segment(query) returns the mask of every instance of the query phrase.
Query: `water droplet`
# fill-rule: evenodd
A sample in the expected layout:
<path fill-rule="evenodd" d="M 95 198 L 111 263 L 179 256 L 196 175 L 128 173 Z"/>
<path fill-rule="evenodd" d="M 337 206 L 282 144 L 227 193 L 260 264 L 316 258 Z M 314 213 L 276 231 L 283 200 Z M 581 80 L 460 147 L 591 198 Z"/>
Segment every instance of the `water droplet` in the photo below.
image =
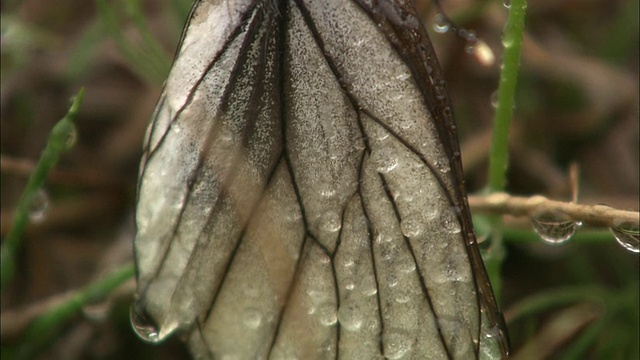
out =
<path fill-rule="evenodd" d="M 411 74 L 408 72 L 402 72 L 402 73 L 396 76 L 396 80 L 400 81 L 404 81 L 410 78 L 411 78 Z"/>
<path fill-rule="evenodd" d="M 378 130 L 373 136 L 374 139 L 380 141 L 384 141 L 388 139 L 390 135 L 386 130 Z"/>
<path fill-rule="evenodd" d="M 360 330 L 363 324 L 363 319 L 362 314 L 359 309 L 351 304 L 347 304 L 340 307 L 338 311 L 338 318 L 341 326 L 350 331 L 356 331 Z"/>
<path fill-rule="evenodd" d="M 439 14 L 435 15 L 433 21 L 434 25 L 433 26 L 433 30 L 438 33 L 445 33 L 450 30 L 451 25 L 444 15 L 439 13 Z"/>
<path fill-rule="evenodd" d="M 302 214 L 298 205 L 296 204 L 292 204 L 290 205 L 285 207 L 284 211 L 285 217 L 285 219 L 291 222 L 293 222 L 297 221 L 302 218 Z"/>
<path fill-rule="evenodd" d="M 415 237 L 421 234 L 423 230 L 423 224 L 420 217 L 416 216 L 408 216 L 401 220 L 400 226 L 402 233 L 407 237 Z"/>
<path fill-rule="evenodd" d="M 378 289 L 374 283 L 366 282 L 360 285 L 362 285 L 360 288 L 360 293 L 367 297 L 376 295 L 378 293 Z"/>
<path fill-rule="evenodd" d="M 374 158 L 377 166 L 377 171 L 383 174 L 389 173 L 395 169 L 398 165 L 398 160 L 396 156 L 392 153 L 390 149 L 381 149 L 375 152 Z"/>
<path fill-rule="evenodd" d="M 467 54 L 474 54 L 476 49 L 476 47 L 475 43 L 472 43 L 470 42 L 466 44 L 464 49 Z"/>
<path fill-rule="evenodd" d="M 410 273 L 416 270 L 416 265 L 414 261 L 402 261 L 397 264 L 397 268 L 399 272 L 406 273 Z"/>
<path fill-rule="evenodd" d="M 387 262 L 392 263 L 396 261 L 399 255 L 400 250 L 399 249 L 396 245 L 389 245 L 381 248 L 381 253 L 382 259 L 383 259 Z"/>
<path fill-rule="evenodd" d="M 327 264 L 331 263 L 331 258 L 325 254 L 322 254 L 318 256 L 318 259 L 319 263 L 323 264 Z"/>
<path fill-rule="evenodd" d="M 392 288 L 398 285 L 398 280 L 397 276 L 393 274 L 389 274 L 388 277 L 387 282 L 389 287 L 393 287 Z"/>
<path fill-rule="evenodd" d="M 40 188 L 33 195 L 30 202 L 28 210 L 28 214 L 29 218 L 32 222 L 37 223 L 41 222 L 45 219 L 50 200 L 48 193 L 44 189 Z"/>
<path fill-rule="evenodd" d="M 334 197 L 336 195 L 336 191 L 335 187 L 330 184 L 326 184 L 326 185 L 321 187 L 321 191 L 320 192 L 321 196 L 328 198 Z"/>
<path fill-rule="evenodd" d="M 101 299 L 98 301 L 87 303 L 82 307 L 82 313 L 85 318 L 90 321 L 98 323 L 104 322 L 108 317 L 113 305 L 111 299 L 107 298 L 108 299 Z"/>
<path fill-rule="evenodd" d="M 133 329 L 140 338 L 145 341 L 151 343 L 157 343 L 162 340 L 159 335 L 159 329 L 148 317 L 148 316 L 140 312 L 135 309 L 136 305 L 135 304 L 131 306 L 130 315 L 130 319 Z"/>
<path fill-rule="evenodd" d="M 366 137 L 358 137 L 352 142 L 353 146 L 354 149 L 357 150 L 361 151 L 366 149 L 366 142 L 365 144 Z"/>
<path fill-rule="evenodd" d="M 248 328 L 253 329 L 257 329 L 262 324 L 263 316 L 263 315 L 259 310 L 251 308 L 246 310 L 245 311 L 243 317 L 243 322 Z"/>
<path fill-rule="evenodd" d="M 561 244 L 569 240 L 575 233 L 581 223 L 570 220 L 566 215 L 549 212 L 544 212 L 532 217 L 531 221 L 534 229 L 541 239 L 550 244 Z"/>
<path fill-rule="evenodd" d="M 636 253 L 640 253 L 640 246 L 639 231 L 638 224 L 633 222 L 623 221 L 618 223 L 617 223 L 615 227 L 610 228 L 610 230 L 619 244 L 629 251 Z"/>
<path fill-rule="evenodd" d="M 405 289 L 399 289 L 393 292 L 394 299 L 397 303 L 402 304 L 407 303 L 411 298 L 411 294 Z"/>
<path fill-rule="evenodd" d="M 338 320 L 338 315 L 336 311 L 336 305 L 333 303 L 326 303 L 319 306 L 317 311 L 320 323 L 326 326 L 330 326 L 336 324 Z"/>
<path fill-rule="evenodd" d="M 415 126 L 415 121 L 411 120 L 407 121 L 402 121 L 398 122 L 398 126 L 403 130 L 408 131 L 410 131 L 411 128 Z"/>
<path fill-rule="evenodd" d="M 347 291 L 351 291 L 355 289 L 355 284 L 352 282 L 348 282 L 345 284 L 345 288 Z"/>
<path fill-rule="evenodd" d="M 459 35 L 469 42 L 476 42 L 477 40 L 477 35 L 475 31 L 474 30 L 470 30 L 462 29 L 461 30 L 459 33 Z"/>
<path fill-rule="evenodd" d="M 344 257 L 341 264 L 343 266 L 346 268 L 347 268 L 351 267 L 355 265 L 355 260 L 351 257 Z"/>
<path fill-rule="evenodd" d="M 435 163 L 436 168 L 442 173 L 445 174 L 449 172 L 450 172 L 451 168 L 450 167 L 450 161 L 447 159 L 443 160 L 445 161 L 440 161 Z"/>
<path fill-rule="evenodd" d="M 318 353 L 326 355 L 333 354 L 335 350 L 334 349 L 335 345 L 333 341 L 333 339 L 328 339 L 323 343 L 322 343 L 318 349 Z M 293 359 L 297 359 L 294 356 Z"/>
<path fill-rule="evenodd" d="M 77 142 L 78 136 L 78 134 L 77 127 L 72 123 L 67 134 L 64 145 L 66 150 L 69 150 L 74 147 Z"/>
<path fill-rule="evenodd" d="M 497 108 L 498 104 L 498 92 L 497 90 L 493 92 L 490 97 L 490 103 L 493 108 Z"/>
<path fill-rule="evenodd" d="M 319 222 L 319 227 L 322 231 L 331 233 L 336 232 L 340 230 L 342 225 L 341 222 L 341 218 L 339 213 L 334 211 L 327 211 L 320 217 Z"/>
<path fill-rule="evenodd" d="M 457 218 L 453 217 L 455 218 L 446 218 L 443 223 L 443 226 L 446 231 L 451 234 L 456 234 L 461 232 L 461 226 Z"/>
<path fill-rule="evenodd" d="M 504 48 L 509 48 L 513 46 L 514 40 L 514 36 L 513 36 L 509 33 L 510 34 L 505 34 L 502 39 L 502 43 Z"/>
<path fill-rule="evenodd" d="M 383 338 L 383 351 L 385 358 L 390 359 L 399 359 L 403 357 L 412 347 L 411 336 L 405 332 L 401 330 L 389 330 L 384 333 Z"/>
<path fill-rule="evenodd" d="M 393 239 L 394 238 L 386 234 L 381 233 L 376 236 L 376 243 L 379 244 L 390 243 Z"/>
<path fill-rule="evenodd" d="M 434 207 L 428 208 L 423 211 L 423 216 L 424 216 L 426 220 L 432 220 L 436 219 L 439 215 L 440 213 L 439 209 L 435 206 Z"/>

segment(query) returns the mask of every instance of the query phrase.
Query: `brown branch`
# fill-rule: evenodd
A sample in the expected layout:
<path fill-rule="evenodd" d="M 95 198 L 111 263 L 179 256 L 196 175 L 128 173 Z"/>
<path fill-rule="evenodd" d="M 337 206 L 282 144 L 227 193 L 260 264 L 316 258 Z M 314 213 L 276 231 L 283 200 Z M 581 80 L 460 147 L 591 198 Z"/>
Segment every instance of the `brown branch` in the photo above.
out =
<path fill-rule="evenodd" d="M 580 221 L 602 226 L 611 227 L 619 226 L 621 222 L 631 222 L 636 224 L 640 223 L 640 213 L 637 211 L 632 211 L 615 209 L 606 205 L 584 205 L 568 202 L 554 201 L 538 195 L 530 197 L 518 197 L 503 193 L 495 193 L 490 195 L 480 196 L 469 196 L 469 202 L 471 207 L 474 212 L 518 216 L 525 216 L 529 217 L 546 212 L 561 213 L 576 221 Z"/>

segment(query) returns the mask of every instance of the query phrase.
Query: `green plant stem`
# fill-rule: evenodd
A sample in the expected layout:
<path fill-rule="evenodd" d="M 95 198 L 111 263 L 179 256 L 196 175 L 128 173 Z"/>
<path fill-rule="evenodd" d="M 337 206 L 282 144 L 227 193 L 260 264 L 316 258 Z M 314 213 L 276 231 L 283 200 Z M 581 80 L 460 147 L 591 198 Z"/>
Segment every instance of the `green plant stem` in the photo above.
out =
<path fill-rule="evenodd" d="M 610 331 L 618 332 L 622 334 L 633 334 L 633 329 L 637 329 L 638 324 L 637 319 L 638 286 L 636 282 L 622 289 L 612 289 L 594 285 L 569 286 L 555 289 L 534 295 L 512 306 L 509 312 L 509 324 L 521 319 L 539 316 L 540 313 L 553 309 L 578 303 L 586 303 L 599 304 L 602 310 L 597 320 L 584 331 L 568 346 L 563 354 L 562 359 L 582 359 L 589 353 L 589 349 L 593 349 L 594 344 L 605 331 L 609 332 L 612 339 L 617 339 L 621 336 L 615 336 Z M 626 352 L 613 345 L 621 354 Z M 626 318 L 630 321 L 619 321 Z"/>
<path fill-rule="evenodd" d="M 152 54 L 146 53 L 147 49 L 143 46 L 137 45 L 128 40 L 123 31 L 115 7 L 111 4 L 104 0 L 96 0 L 97 9 L 103 24 L 105 28 L 121 52 L 127 59 L 132 66 L 133 70 L 150 83 L 157 84 L 161 84 L 165 79 L 169 69 L 169 63 L 164 54 L 160 56 L 161 60 Z M 136 4 L 128 4 L 129 10 L 135 9 Z M 146 39 L 145 30 L 142 29 L 143 35 Z M 159 45 L 153 47 L 160 47 Z"/>
<path fill-rule="evenodd" d="M 166 54 L 157 40 L 150 31 L 142 11 L 140 0 L 134 1 L 126 1 L 125 4 L 127 11 L 141 35 L 148 53 L 148 59 L 153 62 L 157 70 L 164 79 L 168 73 L 171 66 L 170 58 Z"/>
<path fill-rule="evenodd" d="M 44 182 L 49 172 L 56 164 L 62 154 L 70 149 L 72 145 L 69 141 L 74 135 L 75 129 L 74 121 L 76 117 L 83 99 L 84 89 L 81 89 L 75 97 L 67 113 L 53 128 L 50 134 L 48 142 L 18 202 L 15 212 L 12 226 L 2 244 L 0 256 L 1 275 L 0 280 L 0 289 L 4 290 L 5 286 L 12 277 L 15 269 L 15 261 L 16 255 L 19 249 L 21 237 L 28 222 L 29 210 L 34 197 Z"/>
<path fill-rule="evenodd" d="M 588 353 L 588 349 L 597 341 L 597 337 L 601 335 L 606 329 L 611 327 L 612 323 L 611 316 L 605 316 L 598 320 L 593 324 L 586 328 L 582 334 L 574 341 L 570 345 L 563 355 L 563 358 L 569 360 L 586 358 Z"/>
<path fill-rule="evenodd" d="M 489 191 L 494 192 L 505 191 L 506 174 L 508 163 L 508 136 L 516 88 L 524 27 L 526 0 L 512 0 L 502 42 L 504 47 L 503 61 L 498 92 L 498 100 L 494 122 L 493 138 L 490 153 L 489 176 Z"/>
<path fill-rule="evenodd" d="M 70 296 L 68 300 L 49 310 L 40 316 L 30 325 L 26 331 L 24 339 L 20 346 L 18 353 L 18 358 L 26 359 L 32 357 L 55 337 L 61 326 L 67 322 L 73 317 L 80 312 L 84 305 L 103 299 L 119 286 L 134 276 L 135 270 L 133 263 L 128 263 L 103 278 L 90 284 L 83 289 Z"/>
<path fill-rule="evenodd" d="M 488 188 L 490 192 L 500 192 L 505 190 L 507 168 L 508 162 L 508 136 L 515 94 L 524 26 L 526 0 L 512 0 L 503 37 L 504 55 L 498 91 L 498 102 L 495 116 L 491 150 L 490 151 Z M 500 299 L 501 289 L 501 268 L 505 255 L 502 236 L 504 228 L 501 218 L 496 216 L 491 218 L 492 235 L 491 242 L 491 256 L 485 261 L 496 297 Z"/>
<path fill-rule="evenodd" d="M 512 306 L 509 311 L 510 315 L 508 321 L 512 323 L 519 319 L 529 316 L 554 308 L 583 301 L 596 302 L 602 303 L 607 296 L 607 291 L 599 286 L 569 286 L 548 291 L 531 296 L 520 302 Z"/>

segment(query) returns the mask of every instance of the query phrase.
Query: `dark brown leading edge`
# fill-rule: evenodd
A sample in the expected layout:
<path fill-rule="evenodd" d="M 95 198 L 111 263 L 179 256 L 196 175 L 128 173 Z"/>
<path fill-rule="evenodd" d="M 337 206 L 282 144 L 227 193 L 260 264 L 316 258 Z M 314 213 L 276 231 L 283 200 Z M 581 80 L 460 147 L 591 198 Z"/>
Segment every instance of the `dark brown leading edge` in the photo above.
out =
<path fill-rule="evenodd" d="M 188 342 L 195 357 L 213 359 L 226 352 L 238 352 L 240 358 L 279 358 L 287 355 L 302 358 L 401 358 L 405 354 L 453 359 L 481 356 L 483 341 L 497 343 L 504 358 L 508 355 L 506 328 L 496 303 L 474 236 L 463 179 L 459 148 L 445 81 L 426 32 L 410 1 L 274 1 L 228 1 L 218 5 L 204 0 L 195 3 L 170 74 L 148 130 L 138 186 L 137 233 L 135 245 L 139 295 L 134 310 L 156 322 L 160 339 L 174 332 L 188 333 Z M 399 100 L 415 93 L 406 103 Z M 420 214 L 410 211 L 422 205 Z"/>
<path fill-rule="evenodd" d="M 395 1 L 395 8 L 384 1 L 374 1 L 370 4 L 361 0 L 355 0 L 381 28 L 386 37 L 410 68 L 414 78 L 418 79 L 417 84 L 434 118 L 441 142 L 443 143 L 449 159 L 451 159 L 456 186 L 452 205 L 461 207 L 459 217 L 463 227 L 462 231 L 467 237 L 466 243 L 470 260 L 475 271 L 476 286 L 480 295 L 478 299 L 482 310 L 486 311 L 490 322 L 499 329 L 500 344 L 502 355 L 506 358 L 509 351 L 507 329 L 503 316 L 499 309 L 477 245 L 467 198 L 458 139 L 452 109 L 445 78 L 427 33 L 416 11 L 412 1 Z"/>

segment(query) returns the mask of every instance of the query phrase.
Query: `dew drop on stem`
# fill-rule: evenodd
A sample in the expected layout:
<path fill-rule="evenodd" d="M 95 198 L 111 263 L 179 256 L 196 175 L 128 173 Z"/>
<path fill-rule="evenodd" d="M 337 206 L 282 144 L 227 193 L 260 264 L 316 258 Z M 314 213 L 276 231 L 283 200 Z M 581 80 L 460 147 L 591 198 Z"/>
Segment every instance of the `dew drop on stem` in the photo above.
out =
<path fill-rule="evenodd" d="M 610 228 L 610 230 L 614 236 L 616 240 L 622 247 L 631 252 L 639 253 L 640 251 L 639 228 L 637 223 L 626 221 L 620 221 L 616 223 L 616 226 Z"/>
<path fill-rule="evenodd" d="M 451 26 L 449 22 L 443 14 L 436 14 L 433 20 L 433 28 L 435 32 L 440 33 L 444 33 L 448 32 Z"/>
<path fill-rule="evenodd" d="M 77 142 L 78 138 L 78 134 L 77 127 L 73 124 L 71 124 L 71 126 L 67 134 L 67 136 L 65 140 L 64 146 L 66 150 L 69 150 L 73 148 Z"/>
<path fill-rule="evenodd" d="M 48 193 L 43 189 L 41 188 L 36 191 L 32 197 L 29 205 L 28 214 L 29 218 L 32 222 L 37 223 L 41 222 L 45 219 L 49 205 L 50 201 Z"/>
<path fill-rule="evenodd" d="M 555 245 L 564 243 L 570 239 L 574 235 L 576 231 L 582 224 L 573 220 L 569 219 L 566 215 L 552 212 L 543 212 L 533 216 L 531 220 L 534 230 L 544 242 Z"/>

